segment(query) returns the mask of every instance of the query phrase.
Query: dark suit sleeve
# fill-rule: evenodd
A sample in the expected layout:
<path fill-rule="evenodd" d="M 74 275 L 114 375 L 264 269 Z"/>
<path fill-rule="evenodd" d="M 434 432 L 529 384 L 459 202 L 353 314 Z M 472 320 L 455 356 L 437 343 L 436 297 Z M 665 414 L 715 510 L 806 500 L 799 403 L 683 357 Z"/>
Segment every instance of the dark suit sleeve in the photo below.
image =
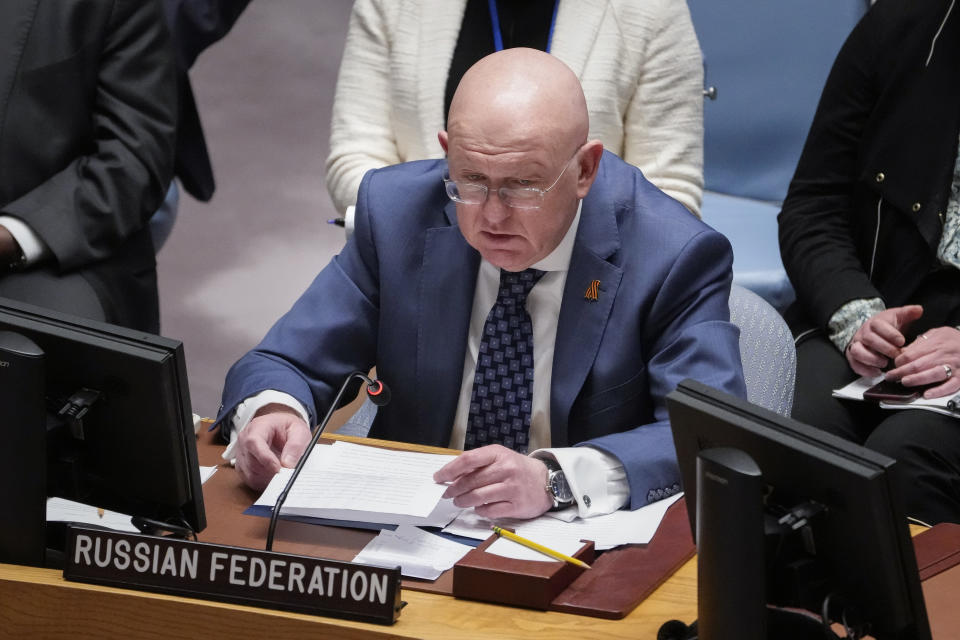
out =
<path fill-rule="evenodd" d="M 857 253 L 853 237 L 854 211 L 854 192 L 858 178 L 857 159 L 865 128 L 877 98 L 873 67 L 876 60 L 878 11 L 875 7 L 855 28 L 839 53 L 827 81 L 801 157 L 779 217 L 779 239 L 783 263 L 796 292 L 800 306 L 819 327 L 826 327 L 828 320 L 839 307 L 852 299 L 879 297 L 879 293 L 869 280 L 868 267 Z"/>
<path fill-rule="evenodd" d="M 96 83 L 88 92 L 92 101 L 93 137 L 87 153 L 78 156 L 46 180 L 3 207 L 4 212 L 21 218 L 35 231 L 52 251 L 62 269 L 73 269 L 108 258 L 121 243 L 144 225 L 161 202 L 172 177 L 176 112 L 175 63 L 159 4 L 140 0 L 116 0 L 100 47 Z"/>
<path fill-rule="evenodd" d="M 184 70 L 189 69 L 204 50 L 225 36 L 230 30 L 251 0 L 164 0 L 164 6 L 167 22 L 171 31 L 179 62 Z"/>

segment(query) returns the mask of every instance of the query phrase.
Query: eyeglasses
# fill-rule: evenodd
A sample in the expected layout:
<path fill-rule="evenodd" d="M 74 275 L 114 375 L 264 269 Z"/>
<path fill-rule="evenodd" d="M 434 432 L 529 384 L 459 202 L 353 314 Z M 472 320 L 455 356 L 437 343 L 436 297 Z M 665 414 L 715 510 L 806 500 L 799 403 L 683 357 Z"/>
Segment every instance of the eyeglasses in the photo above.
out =
<path fill-rule="evenodd" d="M 499 187 L 496 192 L 503 203 L 508 207 L 520 209 L 539 209 L 547 193 L 554 188 L 564 174 L 567 167 L 580 149 L 580 146 L 566 163 L 560 174 L 550 186 L 544 189 L 533 187 Z M 486 185 L 474 183 L 457 181 L 447 178 L 443 179 L 448 197 L 455 202 L 473 205 L 483 204 L 488 198 L 490 188 Z"/>

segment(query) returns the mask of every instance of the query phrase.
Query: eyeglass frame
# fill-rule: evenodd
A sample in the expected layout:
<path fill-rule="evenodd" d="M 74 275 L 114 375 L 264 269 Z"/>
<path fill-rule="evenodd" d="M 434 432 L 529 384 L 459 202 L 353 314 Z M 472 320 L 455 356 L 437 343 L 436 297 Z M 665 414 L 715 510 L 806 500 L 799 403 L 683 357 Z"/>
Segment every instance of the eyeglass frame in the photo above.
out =
<path fill-rule="evenodd" d="M 575 158 L 586 143 L 578 146 L 566 163 L 558 176 L 550 186 L 544 189 L 536 187 L 511 187 L 501 186 L 495 190 L 497 195 L 506 206 L 517 209 L 532 210 L 540 209 L 547 194 L 557 185 L 572 161 Z M 469 202 L 453 194 L 454 189 L 459 195 L 460 187 L 457 181 L 449 178 L 449 174 L 443 180 L 447 196 L 453 202 L 470 205 L 482 205 L 488 201 L 490 193 L 490 187 L 479 183 L 465 182 L 463 184 L 483 192 L 483 198 L 476 202 Z M 505 191 L 521 191 L 534 194 L 540 197 L 530 199 L 534 206 L 518 206 L 514 204 L 509 204 L 503 193 Z"/>

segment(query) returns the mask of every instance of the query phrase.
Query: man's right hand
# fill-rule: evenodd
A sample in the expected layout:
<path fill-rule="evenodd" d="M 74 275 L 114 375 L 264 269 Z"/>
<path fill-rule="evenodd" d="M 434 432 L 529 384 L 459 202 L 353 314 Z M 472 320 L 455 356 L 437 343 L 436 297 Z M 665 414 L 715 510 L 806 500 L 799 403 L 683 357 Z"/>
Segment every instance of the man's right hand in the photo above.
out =
<path fill-rule="evenodd" d="M 875 314 L 862 324 L 847 347 L 845 355 L 851 368 L 860 376 L 877 377 L 889 363 L 898 356 L 906 341 L 903 333 L 910 324 L 922 316 L 923 308 L 919 305 L 909 305 L 890 308 Z"/>
<path fill-rule="evenodd" d="M 294 467 L 302 455 L 311 438 L 310 429 L 297 412 L 291 408 L 281 404 L 270 404 L 261 408 L 255 416 L 239 434 L 236 451 L 236 468 L 247 485 L 256 490 L 263 490 L 281 467 Z"/>

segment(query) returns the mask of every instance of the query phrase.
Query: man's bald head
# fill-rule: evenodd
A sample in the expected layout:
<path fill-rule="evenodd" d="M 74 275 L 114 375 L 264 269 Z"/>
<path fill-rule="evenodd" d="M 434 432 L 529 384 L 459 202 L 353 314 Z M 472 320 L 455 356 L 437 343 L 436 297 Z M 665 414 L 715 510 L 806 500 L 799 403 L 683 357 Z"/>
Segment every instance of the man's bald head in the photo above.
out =
<path fill-rule="evenodd" d="M 564 150 L 572 150 L 586 141 L 589 128 L 587 106 L 579 80 L 569 67 L 552 55 L 535 49 L 511 48 L 489 55 L 479 61 L 464 74 L 452 100 L 448 117 L 448 133 L 451 138 L 477 136 L 489 142 L 502 138 L 506 142 L 551 142 Z"/>
<path fill-rule="evenodd" d="M 439 133 L 439 142 L 447 153 L 448 195 L 455 201 L 459 228 L 467 242 L 493 265 L 511 271 L 522 270 L 551 254 L 568 231 L 577 213 L 579 200 L 586 196 L 596 176 L 602 152 L 602 142 L 586 140 L 589 128 L 586 103 L 579 81 L 570 69 L 548 53 L 530 49 L 508 49 L 485 57 L 466 72 L 454 96 L 448 118 L 448 130 Z"/>

